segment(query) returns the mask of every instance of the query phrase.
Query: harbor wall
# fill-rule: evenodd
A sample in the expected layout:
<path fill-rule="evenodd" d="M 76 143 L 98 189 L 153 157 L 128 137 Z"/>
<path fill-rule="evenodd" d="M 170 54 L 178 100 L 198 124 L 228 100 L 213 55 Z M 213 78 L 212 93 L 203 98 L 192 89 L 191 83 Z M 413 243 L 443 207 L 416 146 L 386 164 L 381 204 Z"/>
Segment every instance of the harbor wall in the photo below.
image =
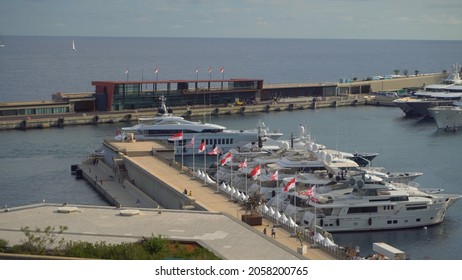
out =
<path fill-rule="evenodd" d="M 124 163 L 131 183 L 134 185 L 147 195 L 156 201 L 165 208 L 170 209 L 180 209 L 199 210 L 206 211 L 206 209 L 195 203 L 194 199 L 192 199 L 186 194 L 180 193 L 169 185 L 160 180 L 159 178 L 151 174 L 137 164 L 129 157 L 124 157 Z"/>
<path fill-rule="evenodd" d="M 282 99 L 277 102 L 264 102 L 257 104 L 242 106 L 203 106 L 177 107 L 173 108 L 174 114 L 187 118 L 209 116 L 258 113 L 261 112 L 271 112 L 314 109 L 332 107 L 366 105 L 367 96 L 355 95 L 327 97 L 310 97 L 288 98 Z M 6 118 L 0 118 L 0 130 L 17 129 L 25 130 L 30 129 L 71 126 L 76 125 L 94 125 L 106 123 L 116 123 L 123 122 L 127 123 L 138 120 L 139 118 L 152 117 L 157 113 L 157 109 L 141 109 L 135 110 L 116 112 L 69 113 L 64 115 L 50 116 L 41 116 Z"/>
<path fill-rule="evenodd" d="M 244 106 L 223 105 L 219 106 L 213 105 L 178 107 L 173 108 L 174 114 L 186 117 L 199 117 L 215 115 L 224 115 L 299 110 L 346 106 L 373 105 L 391 105 L 384 103 L 370 102 L 372 92 L 385 91 L 395 91 L 404 89 L 421 88 L 427 85 L 437 83 L 448 75 L 446 73 L 434 73 L 393 79 L 358 81 L 347 83 L 309 84 L 271 84 L 263 86 L 262 95 L 266 92 L 270 95 L 275 92 L 280 98 L 275 101 L 271 100 L 262 101 L 257 104 L 248 104 Z M 96 125 L 102 123 L 112 123 L 136 121 L 140 118 L 151 117 L 157 113 L 157 108 L 153 109 L 147 109 L 129 110 L 109 112 L 105 111 L 99 111 L 45 115 L 13 116 L 0 116 L 0 130 L 60 127 L 76 125 Z M 294 95 L 298 97 L 286 98 Z"/>

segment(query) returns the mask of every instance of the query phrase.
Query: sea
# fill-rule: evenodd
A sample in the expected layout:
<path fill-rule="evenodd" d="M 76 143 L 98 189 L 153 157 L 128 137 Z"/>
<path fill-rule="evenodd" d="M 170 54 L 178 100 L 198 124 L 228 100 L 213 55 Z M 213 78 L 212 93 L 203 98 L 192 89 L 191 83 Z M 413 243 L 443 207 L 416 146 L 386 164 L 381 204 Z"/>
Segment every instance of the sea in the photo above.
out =
<path fill-rule="evenodd" d="M 366 40 L 193 38 L 71 37 L 3 36 L 6 46 L 0 49 L 0 102 L 49 100 L 54 92 L 93 92 L 91 82 L 99 80 L 155 80 L 154 68 L 159 68 L 158 79 L 194 79 L 199 68 L 199 79 L 221 78 L 220 68 L 224 67 L 225 78 L 262 78 L 265 84 L 284 83 L 335 82 L 341 79 L 394 74 L 394 70 L 424 73 L 438 73 L 444 70 L 450 71 L 453 64 L 462 62 L 462 41 Z M 255 128 L 260 119 L 271 129 L 283 132 L 286 138 L 297 132 L 300 124 L 307 126 L 313 138 L 331 148 L 349 152 L 376 152 L 380 155 L 372 161 L 372 165 L 384 167 L 392 171 L 419 171 L 424 173 L 414 181 L 426 188 L 442 188 L 448 193 L 462 194 L 462 148 L 462 133 L 437 131 L 435 121 L 408 118 L 396 107 L 359 106 L 308 110 L 207 117 L 206 121 L 221 124 L 231 129 Z M 71 172 L 71 165 L 79 163 L 101 146 L 102 139 L 113 137 L 116 130 L 128 123 L 116 123 L 21 131 L 17 130 L 0 131 L 0 207 L 14 207 L 44 202 L 95 205 L 109 205 L 84 181 L 75 179 Z M 341 246 L 357 246 L 363 256 L 372 253 L 372 242 L 385 242 L 405 252 L 409 259 L 462 260 L 462 201 L 458 201 L 449 210 L 443 223 L 432 227 L 401 230 L 334 234 L 334 241 Z M 75 41 L 76 51 L 71 50 Z"/>

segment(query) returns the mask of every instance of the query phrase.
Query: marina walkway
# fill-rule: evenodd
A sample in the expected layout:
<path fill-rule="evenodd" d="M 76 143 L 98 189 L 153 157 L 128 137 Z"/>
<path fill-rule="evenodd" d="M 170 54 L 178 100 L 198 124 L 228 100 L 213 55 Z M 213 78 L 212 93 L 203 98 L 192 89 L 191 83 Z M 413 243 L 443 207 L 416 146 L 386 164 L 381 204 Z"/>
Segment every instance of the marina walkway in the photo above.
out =
<path fill-rule="evenodd" d="M 161 159 L 151 156 L 134 156 L 129 159 L 146 171 L 176 190 L 182 194 L 186 188 L 188 193 L 191 192 L 190 198 L 209 211 L 213 212 L 224 213 L 240 222 L 240 218 L 244 211 L 240 205 L 231 201 L 222 194 L 216 192 L 217 188 L 204 185 L 200 179 L 192 177 L 191 175 L 174 168 Z M 102 162 L 96 165 L 86 163 L 80 166 L 87 173 L 91 167 L 91 179 L 96 175 L 99 180 L 94 180 L 94 184 L 100 185 L 108 194 L 116 200 L 115 205 L 119 204 L 130 207 L 136 207 L 157 208 L 158 206 L 156 202 L 142 193 L 136 187 L 126 182 L 123 184 L 112 178 L 112 170 Z M 290 250 L 296 252 L 299 243 L 289 232 L 282 228 L 277 228 L 276 239 L 272 240 Z M 318 248 L 312 248 L 307 244 L 308 248 L 307 253 L 303 255 L 308 259 L 319 260 L 326 260 L 335 258 Z M 273 225 L 270 221 L 263 219 L 263 225 L 251 227 L 257 232 L 262 233 L 265 226 L 269 236 Z M 129 145 L 135 145 L 138 143 L 122 143 L 124 146 Z"/>

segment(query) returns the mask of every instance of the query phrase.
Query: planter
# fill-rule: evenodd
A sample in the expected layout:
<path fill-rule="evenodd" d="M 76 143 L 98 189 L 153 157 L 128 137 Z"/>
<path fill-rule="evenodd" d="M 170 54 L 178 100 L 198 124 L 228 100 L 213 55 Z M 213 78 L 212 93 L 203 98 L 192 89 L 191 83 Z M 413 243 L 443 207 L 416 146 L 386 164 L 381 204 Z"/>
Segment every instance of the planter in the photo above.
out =
<path fill-rule="evenodd" d="M 306 254 L 307 252 L 307 245 L 302 245 L 304 246 L 298 246 L 297 249 L 297 253 L 301 254 L 302 255 Z"/>
<path fill-rule="evenodd" d="M 253 226 L 262 225 L 262 219 L 263 219 L 261 215 L 254 215 L 248 214 L 244 214 L 241 216 L 241 220 L 249 225 Z"/>

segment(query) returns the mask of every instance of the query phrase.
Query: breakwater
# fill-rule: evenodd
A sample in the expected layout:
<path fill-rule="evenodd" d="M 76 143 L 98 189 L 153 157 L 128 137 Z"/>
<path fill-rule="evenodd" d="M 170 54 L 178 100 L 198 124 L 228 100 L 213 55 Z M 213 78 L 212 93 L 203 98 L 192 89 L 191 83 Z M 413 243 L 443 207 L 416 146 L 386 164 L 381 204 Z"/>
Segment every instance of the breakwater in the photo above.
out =
<path fill-rule="evenodd" d="M 333 107 L 367 105 L 367 100 L 371 97 L 363 95 L 344 95 L 346 96 L 323 97 L 309 97 L 287 98 L 269 102 L 262 102 L 255 104 L 240 106 L 211 106 L 207 105 L 201 106 L 176 107 L 172 108 L 175 115 L 182 116 L 186 118 L 216 115 L 249 114 L 253 113 L 287 111 L 314 109 Z M 142 109 L 138 110 L 128 110 L 112 112 L 106 112 L 100 111 L 81 113 L 69 113 L 63 114 L 26 116 L 4 117 L 0 118 L 0 130 L 15 129 L 28 129 L 41 128 L 60 127 L 76 125 L 95 125 L 101 123 L 111 123 L 137 121 L 140 118 L 147 117 L 151 117 L 157 113 L 157 109 Z"/>

